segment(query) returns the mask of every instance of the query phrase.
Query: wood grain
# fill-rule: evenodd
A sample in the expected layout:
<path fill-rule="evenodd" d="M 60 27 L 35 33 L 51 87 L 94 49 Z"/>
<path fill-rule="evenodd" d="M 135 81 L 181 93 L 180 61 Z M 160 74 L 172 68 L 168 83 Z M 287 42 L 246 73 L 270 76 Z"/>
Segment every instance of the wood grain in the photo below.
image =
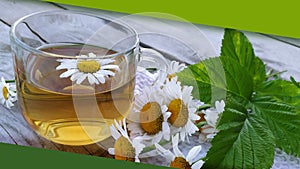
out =
<path fill-rule="evenodd" d="M 62 9 L 52 4 L 39 1 L 29 0 L 1 0 L 0 3 L 0 15 L 2 20 L 11 25 L 12 24 L 18 19 L 26 15 L 36 12 L 44 11 L 49 10 L 60 10 Z"/>
<path fill-rule="evenodd" d="M 109 15 L 113 18 L 123 20 L 129 25 L 136 29 L 139 34 L 148 33 L 164 34 L 174 38 L 178 39 L 188 46 L 199 53 L 200 59 L 206 58 L 210 56 L 219 56 L 224 29 L 222 28 L 203 25 L 172 21 L 173 20 L 167 20 L 150 17 L 146 17 L 135 15 L 128 15 L 120 13 L 115 13 L 93 9 L 94 10 L 70 6 L 64 6 L 65 8 L 73 10 L 79 10 L 79 9 L 101 15 Z M 289 70 L 281 76 L 287 80 L 291 76 L 295 77 L 296 80 L 300 81 L 300 48 L 298 47 L 300 44 L 300 40 L 270 35 L 266 35 L 255 33 L 245 32 L 250 41 L 252 42 L 256 55 L 260 57 L 271 68 L 277 71 L 282 71 Z M 185 60 L 186 63 L 196 62 L 195 57 L 184 56 L 183 53 L 178 52 L 177 56 L 177 60 Z M 153 47 L 155 48 L 163 47 L 166 42 L 157 40 L 153 36 L 153 41 L 159 43 Z M 215 53 L 210 49 L 214 48 Z M 155 15 L 155 13 L 149 14 L 147 15 Z"/>

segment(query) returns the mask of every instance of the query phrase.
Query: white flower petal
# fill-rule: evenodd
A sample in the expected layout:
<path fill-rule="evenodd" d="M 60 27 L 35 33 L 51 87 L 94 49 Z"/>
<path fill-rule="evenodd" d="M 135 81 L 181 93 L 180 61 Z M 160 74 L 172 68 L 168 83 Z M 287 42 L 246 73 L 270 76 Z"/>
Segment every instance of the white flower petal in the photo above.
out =
<path fill-rule="evenodd" d="M 174 160 L 175 159 L 175 155 L 170 151 L 165 149 L 161 146 L 159 144 L 155 143 L 155 146 L 157 151 L 160 155 L 164 157 L 170 162 Z"/>
<path fill-rule="evenodd" d="M 115 153 L 114 148 L 108 148 L 108 150 L 109 154 L 114 155 L 115 155 Z"/>
<path fill-rule="evenodd" d="M 68 69 L 72 69 L 77 68 L 77 60 L 70 60 L 62 62 L 61 63 L 60 65 L 56 67 L 56 70 Z"/>
<path fill-rule="evenodd" d="M 73 74 L 70 79 L 71 81 L 75 81 L 80 78 L 80 77 L 84 75 L 84 73 L 80 72 L 76 72 L 78 73 Z"/>
<path fill-rule="evenodd" d="M 179 62 L 175 61 L 171 61 L 170 65 L 168 67 L 168 73 L 170 74 L 174 74 L 183 70 L 186 68 L 185 64 L 181 63 L 183 64 L 179 64 Z"/>
<path fill-rule="evenodd" d="M 208 127 L 204 126 L 202 127 L 203 131 L 202 129 L 201 133 L 206 134 L 210 134 L 215 133 L 216 130 L 214 130 L 216 129 L 210 126 L 206 126 Z"/>
<path fill-rule="evenodd" d="M 159 143 L 162 139 L 163 138 L 163 134 L 164 133 L 160 132 L 158 133 L 153 136 L 151 136 L 152 138 L 151 145 L 156 144 L 154 143 Z"/>
<path fill-rule="evenodd" d="M 117 65 L 104 65 L 99 68 L 102 70 L 107 69 L 111 69 L 115 70 L 120 71 L 119 66 Z"/>
<path fill-rule="evenodd" d="M 141 143 L 143 140 L 143 138 L 141 137 L 137 137 L 132 140 L 132 144 L 135 149 L 135 152 L 137 156 L 140 154 L 145 147 L 145 145 Z"/>
<path fill-rule="evenodd" d="M 185 141 L 185 138 L 187 134 L 185 130 L 184 132 L 183 128 L 182 131 L 180 131 L 179 135 L 180 133 L 180 139 L 183 141 Z"/>
<path fill-rule="evenodd" d="M 9 100 L 6 100 L 6 106 L 8 109 L 12 109 L 11 108 L 14 104 Z"/>
<path fill-rule="evenodd" d="M 95 77 L 91 74 L 87 74 L 88 80 L 91 85 L 96 83 L 96 81 Z"/>
<path fill-rule="evenodd" d="M 113 124 L 111 127 L 110 125 L 110 130 L 112 137 L 116 140 L 120 138 L 121 136 L 121 135 L 117 130 Z"/>
<path fill-rule="evenodd" d="M 98 73 L 100 73 L 104 76 L 110 75 L 111 76 L 115 76 L 115 73 L 109 70 L 99 70 Z"/>
<path fill-rule="evenodd" d="M 102 74 L 98 73 L 94 73 L 93 75 L 97 77 L 97 78 L 101 84 L 105 83 L 105 78 Z"/>
<path fill-rule="evenodd" d="M 196 123 L 194 123 L 190 120 L 188 120 L 186 126 L 185 125 L 186 130 L 189 134 L 193 134 L 200 129 L 194 124 Z"/>
<path fill-rule="evenodd" d="M 99 62 L 101 66 L 109 64 L 114 62 L 116 60 L 110 59 L 102 59 L 104 60 L 100 60 Z"/>
<path fill-rule="evenodd" d="M 185 104 L 187 104 L 192 101 L 191 92 L 192 94 L 193 87 L 191 86 L 184 86 L 182 92 L 182 100 L 183 100 Z"/>
<path fill-rule="evenodd" d="M 179 136 L 177 133 L 176 135 L 172 137 L 172 141 L 173 149 L 174 152 L 176 157 L 184 157 L 183 153 L 179 150 L 178 146 Z"/>
<path fill-rule="evenodd" d="M 163 122 L 162 128 L 163 132 L 162 130 L 163 134 L 163 138 L 168 141 L 170 140 L 170 128 L 168 123 L 167 122 Z"/>
<path fill-rule="evenodd" d="M 78 78 L 76 82 L 77 84 L 81 84 L 87 77 L 87 74 L 84 74 Z"/>
<path fill-rule="evenodd" d="M 65 78 L 70 76 L 73 75 L 73 74 L 78 72 L 78 70 L 76 69 L 71 69 L 63 73 L 58 77 L 63 78 Z"/>
<path fill-rule="evenodd" d="M 128 137 L 128 133 L 126 125 L 126 119 L 125 118 L 122 120 L 123 124 L 124 132 L 125 132 Z"/>
<path fill-rule="evenodd" d="M 119 123 L 115 120 L 114 119 L 115 123 L 115 124 L 118 130 L 122 135 L 123 136 L 128 139 L 129 139 L 128 133 L 122 128 L 122 123 L 122 121 L 119 122 Z M 125 128 L 126 128 L 126 124 L 125 126 L 123 126 Z"/>
<path fill-rule="evenodd" d="M 196 158 L 201 151 L 202 150 L 202 146 L 200 145 L 195 147 L 194 147 L 189 151 L 187 157 L 186 155 L 186 160 L 190 163 L 192 163 L 192 159 L 193 161 L 195 157 Z"/>
<path fill-rule="evenodd" d="M 166 112 L 163 114 L 164 120 L 165 121 L 167 121 L 171 115 L 171 112 Z"/>
<path fill-rule="evenodd" d="M 213 139 L 216 134 L 208 134 L 206 137 L 209 139 Z"/>
<path fill-rule="evenodd" d="M 198 161 L 191 166 L 192 169 L 199 169 L 203 166 L 204 162 L 203 160 L 200 160 Z"/>
<path fill-rule="evenodd" d="M 225 103 L 222 99 L 221 101 L 216 101 L 215 104 L 216 109 L 218 113 L 220 113 L 224 111 Z"/>
<path fill-rule="evenodd" d="M 196 114 L 192 113 L 189 114 L 189 119 L 194 121 L 199 120 L 200 120 L 200 116 Z"/>

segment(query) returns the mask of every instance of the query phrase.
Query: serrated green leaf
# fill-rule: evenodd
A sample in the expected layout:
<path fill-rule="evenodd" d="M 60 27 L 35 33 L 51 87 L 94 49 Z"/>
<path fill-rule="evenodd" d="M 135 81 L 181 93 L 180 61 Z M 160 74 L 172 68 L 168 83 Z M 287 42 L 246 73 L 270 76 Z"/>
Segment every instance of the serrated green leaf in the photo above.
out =
<path fill-rule="evenodd" d="M 251 97 L 253 89 L 252 81 L 250 76 L 245 68 L 241 67 L 238 62 L 229 57 L 225 56 L 220 56 L 222 57 L 211 58 L 203 61 L 197 64 L 188 66 L 188 68 L 177 74 L 182 84 L 192 86 L 194 87 L 193 96 L 198 99 L 207 103 L 213 103 L 217 100 L 222 100 L 226 99 L 226 95 L 230 93 L 235 95 L 240 96 L 247 100 Z"/>
<path fill-rule="evenodd" d="M 295 107 L 287 104 L 288 103 L 282 103 L 272 99 L 272 97 L 266 97 L 262 98 L 254 98 L 252 110 L 257 114 L 264 118 L 266 122 L 271 130 L 274 136 L 275 136 L 276 146 L 285 151 L 286 153 L 295 155 L 300 157 L 300 114 L 295 112 Z"/>
<path fill-rule="evenodd" d="M 221 114 L 217 124 L 218 133 L 212 141 L 212 145 L 205 159 L 204 168 L 270 168 L 273 162 L 275 145 L 288 153 L 300 156 L 300 85 L 291 77 L 292 82 L 286 81 L 279 78 L 271 81 L 267 78 L 264 63 L 254 54 L 252 45 L 244 34 L 236 30 L 226 29 L 222 43 L 221 53 L 220 57 L 208 59 L 194 65 L 190 65 L 187 69 L 177 74 L 182 84 L 194 87 L 193 96 L 198 99 L 207 103 L 214 104 L 214 101 L 224 99 L 226 103 L 225 111 Z"/>
<path fill-rule="evenodd" d="M 255 56 L 252 45 L 246 36 L 241 32 L 236 30 L 230 29 L 225 29 L 224 37 L 222 41 L 221 54 L 221 56 L 227 56 L 239 62 L 241 66 L 245 67 L 248 72 L 249 72 L 253 79 L 253 83 L 255 88 L 266 79 L 266 73 L 265 66 L 262 60 L 259 58 Z"/>
<path fill-rule="evenodd" d="M 283 102 L 290 105 L 295 106 L 295 108 L 298 110 L 296 111 L 300 111 L 300 88 L 299 88 L 293 83 L 285 80 L 279 79 L 275 79 L 277 80 L 267 81 L 260 85 L 256 92 L 257 93 L 257 97 L 268 96 L 269 96 L 276 100 L 280 102 Z"/>
<path fill-rule="evenodd" d="M 238 168 L 236 169 L 245 168 L 254 168 L 258 169 L 269 168 L 273 165 L 274 151 L 274 146 L 275 142 L 272 134 L 270 130 L 263 119 L 255 114 L 248 114 L 247 110 L 240 111 L 229 108 L 226 108 L 221 117 L 218 128 L 221 129 L 211 142 L 212 146 L 208 152 L 206 158 L 203 168 L 213 169 L 233 168 L 231 169 Z"/>

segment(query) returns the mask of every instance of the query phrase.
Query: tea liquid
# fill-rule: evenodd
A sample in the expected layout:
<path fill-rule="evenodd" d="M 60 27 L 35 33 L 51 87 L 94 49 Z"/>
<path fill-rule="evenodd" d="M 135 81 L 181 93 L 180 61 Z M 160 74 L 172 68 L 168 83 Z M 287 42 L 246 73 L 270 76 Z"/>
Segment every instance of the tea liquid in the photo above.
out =
<path fill-rule="evenodd" d="M 94 143 L 105 139 L 110 136 L 110 131 L 109 126 L 113 124 L 114 119 L 120 120 L 127 116 L 132 106 L 133 99 L 135 66 L 132 62 L 123 56 L 116 56 L 114 64 L 118 65 L 121 71 L 116 73 L 116 75 L 106 78 L 105 84 L 96 85 L 90 85 L 86 79 L 82 84 L 78 85 L 71 81 L 70 78 L 60 78 L 59 75 L 68 70 L 55 70 L 60 63 L 56 61 L 58 58 L 31 55 L 26 62 L 29 74 L 24 73 L 19 79 L 21 92 L 18 95 L 22 111 L 25 118 L 33 129 L 41 135 L 55 142 L 68 145 L 84 145 Z M 63 55 L 73 56 L 85 54 L 92 52 L 99 55 L 115 53 L 106 49 L 97 47 L 76 45 L 54 46 L 40 48 L 41 50 L 52 53 Z"/>

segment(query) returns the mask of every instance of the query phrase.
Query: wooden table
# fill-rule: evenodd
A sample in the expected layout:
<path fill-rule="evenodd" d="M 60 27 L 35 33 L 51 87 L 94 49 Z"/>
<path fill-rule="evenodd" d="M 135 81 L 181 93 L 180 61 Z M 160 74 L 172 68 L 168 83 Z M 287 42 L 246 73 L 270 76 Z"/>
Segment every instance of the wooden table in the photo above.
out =
<path fill-rule="evenodd" d="M 0 0 L 0 76 L 4 76 L 7 79 L 13 79 L 14 77 L 9 36 L 9 30 L 11 25 L 19 18 L 31 13 L 46 10 L 68 10 L 73 9 L 80 10 L 84 10 L 95 13 L 108 15 L 116 18 L 126 16 L 125 14 L 111 12 L 98 10 L 87 9 L 64 5 L 37 1 L 7 0 Z M 112 157 L 106 151 L 95 144 L 86 146 L 67 146 L 51 142 L 39 136 L 30 129 L 22 116 L 18 106 L 15 106 L 11 109 L 7 109 L 0 105 L 0 142 L 56 150 L 96 156 Z M 289 70 L 283 76 L 285 79 L 292 75 L 296 80 L 300 81 L 300 40 L 276 36 L 245 32 L 248 37 L 253 44 L 256 54 L 264 60 L 269 66 L 277 71 Z M 195 25 L 192 29 L 190 24 L 179 22 L 150 18 L 133 16 L 126 18 L 128 24 L 135 28 L 138 33 L 155 32 L 178 37 L 188 45 L 196 48 L 198 47 L 201 54 L 201 39 L 194 35 L 199 35 L 199 29 L 207 38 L 216 51 L 220 51 L 221 42 L 223 34 L 223 28 L 212 27 L 203 25 Z M 211 53 L 205 53 L 205 55 L 214 55 L 220 52 Z M 187 61 L 194 62 L 187 57 Z M 163 44 L 163 42 L 156 42 L 158 43 Z"/>

